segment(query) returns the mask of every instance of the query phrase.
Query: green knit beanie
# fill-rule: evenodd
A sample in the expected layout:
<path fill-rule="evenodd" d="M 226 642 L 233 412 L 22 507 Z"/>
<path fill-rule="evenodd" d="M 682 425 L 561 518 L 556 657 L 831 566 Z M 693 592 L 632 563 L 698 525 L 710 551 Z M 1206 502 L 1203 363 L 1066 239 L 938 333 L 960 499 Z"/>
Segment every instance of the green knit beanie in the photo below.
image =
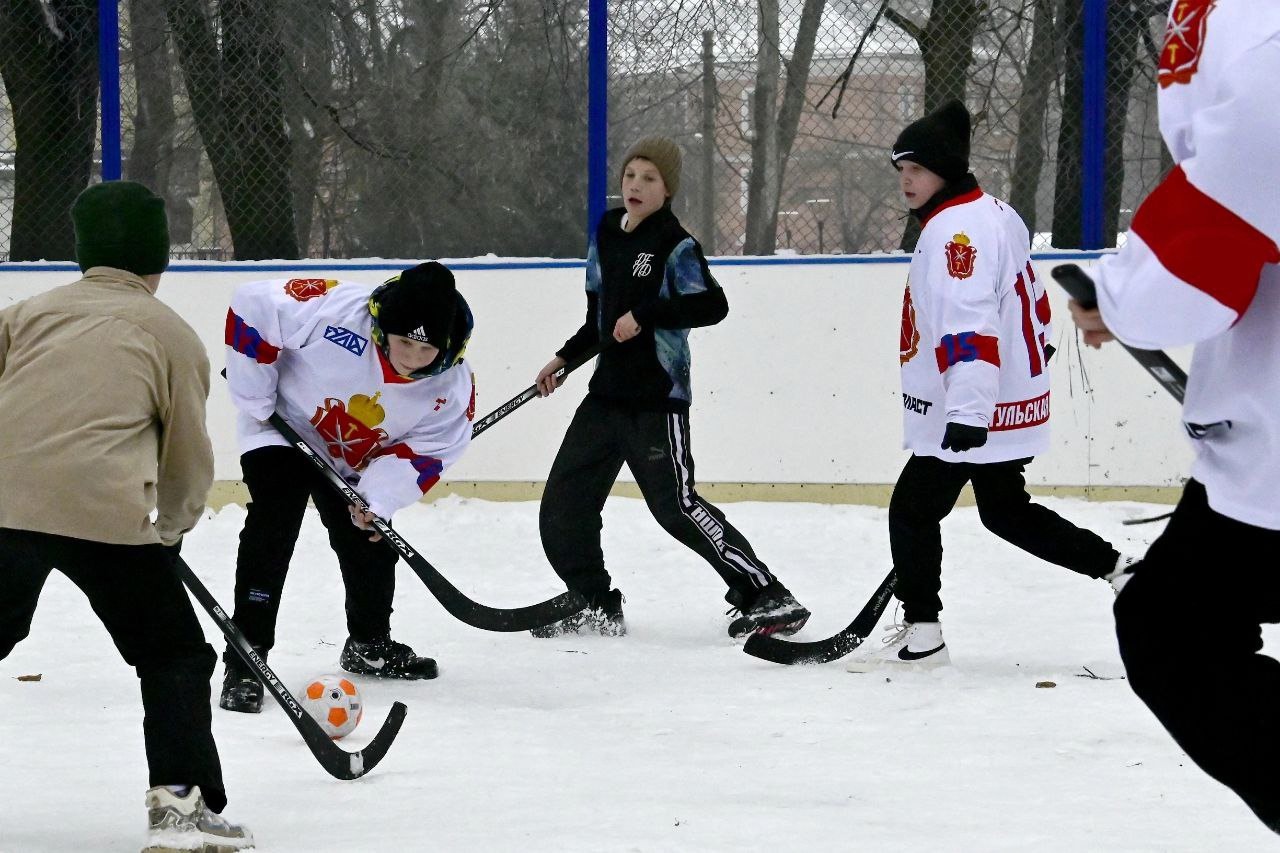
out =
<path fill-rule="evenodd" d="M 163 272 L 168 267 L 170 242 L 164 201 L 141 184 L 128 181 L 112 181 L 90 186 L 79 194 L 72 206 L 71 212 L 76 240 L 76 259 L 81 271 L 101 265 L 124 270 L 143 276 Z"/>

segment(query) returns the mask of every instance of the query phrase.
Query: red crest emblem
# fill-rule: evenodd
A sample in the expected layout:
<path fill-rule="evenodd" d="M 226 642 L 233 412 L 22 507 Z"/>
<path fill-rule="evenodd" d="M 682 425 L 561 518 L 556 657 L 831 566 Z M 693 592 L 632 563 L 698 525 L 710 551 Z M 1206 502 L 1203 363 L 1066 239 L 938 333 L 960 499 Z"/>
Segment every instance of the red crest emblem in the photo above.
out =
<path fill-rule="evenodd" d="M 954 235 L 952 241 L 948 242 L 944 248 L 946 256 L 948 273 L 952 277 L 958 279 L 966 279 L 973 274 L 977 251 L 972 245 L 967 235 L 962 232 Z"/>
<path fill-rule="evenodd" d="M 1216 0 L 1182 0 L 1173 5 L 1167 24 L 1165 36 L 1158 67 L 1158 80 L 1160 88 L 1166 88 L 1172 84 L 1188 84 L 1197 70 L 1206 31 L 1207 19 L 1216 4 Z"/>
<path fill-rule="evenodd" d="M 284 286 L 285 293 L 295 300 L 302 302 L 325 295 L 331 287 L 335 285 L 336 281 L 320 279 L 290 279 Z"/>
<path fill-rule="evenodd" d="M 387 432 L 379 428 L 370 427 L 350 414 L 342 400 L 334 398 L 326 398 L 323 407 L 318 407 L 310 421 L 325 442 L 330 455 L 335 458 L 341 458 L 353 470 L 359 471 L 366 465 L 370 458 L 379 448 L 380 442 L 388 438 Z"/>
<path fill-rule="evenodd" d="M 904 293 L 900 333 L 900 364 L 904 364 L 917 354 L 920 340 L 920 334 L 916 322 L 916 315 L 912 301 L 909 283 Z"/>

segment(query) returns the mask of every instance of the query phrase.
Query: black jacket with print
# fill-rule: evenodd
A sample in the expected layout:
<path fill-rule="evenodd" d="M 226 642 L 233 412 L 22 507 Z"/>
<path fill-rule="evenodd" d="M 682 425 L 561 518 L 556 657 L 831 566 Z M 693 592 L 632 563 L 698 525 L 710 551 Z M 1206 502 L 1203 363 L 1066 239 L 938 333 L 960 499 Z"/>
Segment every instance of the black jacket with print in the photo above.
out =
<path fill-rule="evenodd" d="M 587 262 L 587 313 L 585 323 L 557 354 L 568 362 L 602 340 L 611 341 L 615 322 L 630 310 L 642 331 L 627 343 L 609 343 L 601 353 L 589 385 L 589 394 L 639 411 L 687 411 L 691 401 L 688 331 L 692 328 L 717 324 L 728 314 L 724 293 L 710 272 L 700 245 L 689 234 L 667 206 L 644 219 L 631 233 L 621 229 L 624 207 L 604 213 L 589 246 Z"/>

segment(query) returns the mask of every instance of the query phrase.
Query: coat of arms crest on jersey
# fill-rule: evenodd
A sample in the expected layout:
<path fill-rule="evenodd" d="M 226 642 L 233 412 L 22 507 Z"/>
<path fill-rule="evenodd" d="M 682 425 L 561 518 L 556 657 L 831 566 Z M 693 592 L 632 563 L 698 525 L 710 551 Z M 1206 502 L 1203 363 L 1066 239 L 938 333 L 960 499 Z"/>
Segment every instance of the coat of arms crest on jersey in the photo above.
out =
<path fill-rule="evenodd" d="M 313 279 L 289 279 L 284 286 L 285 293 L 294 299 L 301 302 L 323 296 L 337 284 L 337 280 Z"/>
<path fill-rule="evenodd" d="M 355 395 L 346 403 L 336 398 L 325 398 L 323 406 L 317 408 L 311 422 L 324 441 L 332 458 L 341 458 L 352 470 L 359 471 L 367 464 L 380 448 L 380 443 L 388 438 L 388 434 L 377 426 L 385 417 L 384 409 L 378 404 L 379 392 L 372 397 L 360 394 Z"/>
<path fill-rule="evenodd" d="M 977 251 L 966 234 L 962 232 L 954 235 L 944 248 L 946 256 L 948 274 L 952 277 L 958 279 L 967 279 L 973 274 Z"/>
<path fill-rule="evenodd" d="M 909 283 L 904 292 L 900 334 L 900 365 L 904 364 L 917 355 L 921 337 L 916 322 L 916 314 L 912 301 Z"/>
<path fill-rule="evenodd" d="M 1203 47 L 1208 16 L 1216 5 L 1216 0 L 1184 0 L 1173 5 L 1167 24 L 1165 36 L 1158 67 L 1158 83 L 1162 89 L 1172 85 L 1189 83 L 1197 70 Z"/>

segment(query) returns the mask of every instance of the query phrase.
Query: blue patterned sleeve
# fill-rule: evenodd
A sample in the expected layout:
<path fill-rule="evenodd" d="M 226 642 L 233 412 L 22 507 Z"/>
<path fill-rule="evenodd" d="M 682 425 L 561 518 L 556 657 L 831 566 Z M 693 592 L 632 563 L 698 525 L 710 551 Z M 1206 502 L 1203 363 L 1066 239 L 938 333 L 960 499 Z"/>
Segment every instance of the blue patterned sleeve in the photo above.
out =
<path fill-rule="evenodd" d="M 596 239 L 593 234 L 589 242 L 586 263 L 586 292 L 598 295 L 600 292 L 602 275 Z"/>
<path fill-rule="evenodd" d="M 638 307 L 633 313 L 640 325 L 669 329 L 684 329 L 713 325 L 724 319 L 728 312 L 728 305 L 723 291 L 712 275 L 699 245 L 693 238 L 686 238 L 676 246 L 666 261 L 662 288 L 658 298 Z"/>
<path fill-rule="evenodd" d="M 710 274 L 698 245 L 692 238 L 687 238 L 678 245 L 668 258 L 666 281 L 674 291 L 671 295 L 681 295 L 704 292 L 711 287 L 719 288 L 718 284 Z"/>

